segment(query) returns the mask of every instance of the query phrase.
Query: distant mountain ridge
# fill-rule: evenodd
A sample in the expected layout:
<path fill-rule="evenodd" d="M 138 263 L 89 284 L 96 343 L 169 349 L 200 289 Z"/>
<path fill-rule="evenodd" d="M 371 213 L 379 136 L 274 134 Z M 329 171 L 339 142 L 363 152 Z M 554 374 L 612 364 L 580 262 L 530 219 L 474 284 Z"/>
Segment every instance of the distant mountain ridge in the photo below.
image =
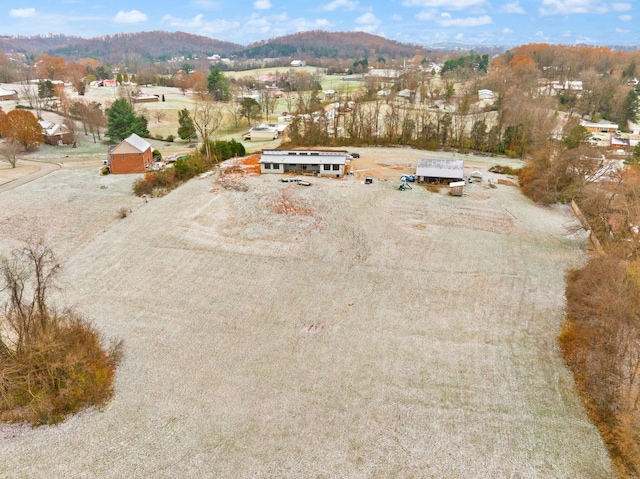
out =
<path fill-rule="evenodd" d="M 426 54 L 429 50 L 424 46 L 407 44 L 364 32 L 332 32 L 314 30 L 279 37 L 254 43 L 237 53 L 248 58 L 261 58 L 290 57 L 295 56 L 302 57 L 351 58 L 365 58 L 373 56 L 381 56 L 389 58 L 402 57 L 410 57 L 416 54 Z"/>
<path fill-rule="evenodd" d="M 181 32 L 152 31 L 150 32 L 124 33 L 108 35 L 87 39 L 79 37 L 62 35 L 34 36 L 30 37 L 0 36 L 0 50 L 7 52 L 16 52 L 32 55 L 47 54 L 64 58 L 68 60 L 77 60 L 81 58 L 94 58 L 101 61 L 112 62 L 167 59 L 176 56 L 227 54 L 243 49 L 242 45 L 214 39 L 209 37 Z"/>
<path fill-rule="evenodd" d="M 100 61 L 116 63 L 122 61 L 157 61 L 179 56 L 187 57 L 217 54 L 222 55 L 234 55 L 241 58 L 305 57 L 351 59 L 383 56 L 387 58 L 402 57 L 410 57 L 418 53 L 423 55 L 429 51 L 426 46 L 406 44 L 363 32 L 341 32 L 311 31 L 298 33 L 256 42 L 248 46 L 217 40 L 209 37 L 182 32 L 149 31 L 151 32 L 123 33 L 86 39 L 81 37 L 62 35 L 53 35 L 25 37 L 19 36 L 0 36 L 0 50 L 7 52 L 17 52 L 32 56 L 47 54 L 61 57 L 68 61 L 83 58 L 94 58 Z"/>

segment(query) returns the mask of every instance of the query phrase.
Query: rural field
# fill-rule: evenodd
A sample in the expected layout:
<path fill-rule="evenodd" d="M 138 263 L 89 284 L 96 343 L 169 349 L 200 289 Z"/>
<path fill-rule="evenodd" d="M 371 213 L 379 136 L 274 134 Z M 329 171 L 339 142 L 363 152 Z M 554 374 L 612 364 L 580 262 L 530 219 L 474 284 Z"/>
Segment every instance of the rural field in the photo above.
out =
<path fill-rule="evenodd" d="M 398 191 L 398 176 L 426 152 L 359 148 L 362 157 L 354 166 L 357 175 L 342 180 L 311 178 L 309 187 L 280 182 L 278 175 L 247 175 L 222 168 L 210 177 L 193 180 L 162 198 L 140 199 L 129 194 L 135 176 L 99 176 L 97 168 L 60 169 L 43 178 L 0 195 L 0 254 L 21 238 L 44 235 L 63 261 L 61 303 L 77 305 L 107 338 L 124 339 L 125 357 L 117 372 L 115 399 L 103 410 L 90 410 L 54 427 L 0 426 L 0 478 L 98 477 L 103 478 L 606 478 L 615 477 L 597 429 L 589 423 L 559 352 L 557 338 L 563 318 L 565 270 L 586 260 L 585 235 L 570 233 L 577 222 L 567 207 L 542 207 L 529 202 L 514 186 L 487 187 L 487 169 L 494 158 L 473 158 L 466 171 L 482 170 L 486 179 L 467 186 L 465 196 L 456 198 L 416 186 L 410 191 Z M 363 174 L 377 178 L 371 186 L 362 183 Z M 123 207 L 130 211 L 124 219 L 116 213 Z"/>

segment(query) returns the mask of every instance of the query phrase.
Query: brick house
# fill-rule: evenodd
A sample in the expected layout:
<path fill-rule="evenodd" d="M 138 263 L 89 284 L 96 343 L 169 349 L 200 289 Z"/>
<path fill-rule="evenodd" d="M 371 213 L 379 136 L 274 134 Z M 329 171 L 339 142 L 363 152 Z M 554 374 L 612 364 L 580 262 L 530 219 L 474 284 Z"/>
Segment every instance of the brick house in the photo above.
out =
<path fill-rule="evenodd" d="M 112 148 L 109 152 L 108 159 L 111 174 L 126 174 L 143 173 L 153 164 L 153 150 L 151 144 L 142 138 L 135 134 L 131 135 Z"/>

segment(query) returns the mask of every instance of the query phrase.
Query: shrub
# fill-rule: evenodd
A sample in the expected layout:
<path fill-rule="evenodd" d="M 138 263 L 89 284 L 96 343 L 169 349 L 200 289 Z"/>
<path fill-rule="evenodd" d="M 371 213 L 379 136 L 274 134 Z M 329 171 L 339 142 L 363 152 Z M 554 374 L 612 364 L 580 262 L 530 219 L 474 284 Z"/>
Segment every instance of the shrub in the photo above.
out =
<path fill-rule="evenodd" d="M 121 355 L 121 343 L 117 343 L 108 349 L 103 349 L 100 336 L 90 323 L 73 311 L 68 309 L 58 312 L 48 299 L 48 291 L 55 286 L 54 279 L 60 268 L 51 250 L 42 243 L 28 243 L 22 248 L 13 252 L 11 259 L 3 260 L 0 267 L 0 287 L 9 293 L 0 318 L 0 326 L 4 334 L 0 338 L 0 419 L 12 422 L 27 422 L 33 425 L 57 423 L 85 407 L 102 405 L 112 397 L 115 368 Z"/>
<path fill-rule="evenodd" d="M 513 168 L 509 166 L 503 165 L 494 165 L 488 170 L 491 172 L 499 174 L 510 175 L 519 175 L 522 170 L 522 169 L 517 168 Z"/>
<path fill-rule="evenodd" d="M 159 161 L 162 159 L 162 155 L 160 151 L 158 149 L 154 149 L 152 153 L 154 160 Z"/>
<path fill-rule="evenodd" d="M 173 134 L 172 136 L 171 134 L 167 136 L 166 139 L 167 142 L 174 142 L 175 138 Z"/>
<path fill-rule="evenodd" d="M 108 166 L 104 166 L 101 170 L 101 175 L 106 175 L 110 174 L 110 168 Z"/>
<path fill-rule="evenodd" d="M 121 220 L 122 219 L 126 218 L 131 211 L 129 208 L 125 207 L 121 207 L 118 211 L 118 216 Z"/>
<path fill-rule="evenodd" d="M 136 196 L 150 195 L 153 191 L 154 185 L 154 180 L 149 180 L 145 177 L 146 178 L 140 178 L 135 181 L 132 188 L 133 192 Z"/>

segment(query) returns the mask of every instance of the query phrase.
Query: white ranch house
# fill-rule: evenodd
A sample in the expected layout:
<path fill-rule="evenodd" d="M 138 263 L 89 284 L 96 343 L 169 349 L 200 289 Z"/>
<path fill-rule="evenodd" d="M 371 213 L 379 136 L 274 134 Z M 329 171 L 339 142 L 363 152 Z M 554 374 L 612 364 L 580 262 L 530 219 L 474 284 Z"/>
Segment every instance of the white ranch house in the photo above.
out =
<path fill-rule="evenodd" d="M 264 150 L 259 161 L 261 168 L 261 173 L 265 174 L 272 173 L 285 173 L 292 172 L 298 174 L 310 174 L 319 176 L 334 177 L 343 177 L 345 173 L 345 169 L 347 162 L 347 151 L 294 150 Z"/>

